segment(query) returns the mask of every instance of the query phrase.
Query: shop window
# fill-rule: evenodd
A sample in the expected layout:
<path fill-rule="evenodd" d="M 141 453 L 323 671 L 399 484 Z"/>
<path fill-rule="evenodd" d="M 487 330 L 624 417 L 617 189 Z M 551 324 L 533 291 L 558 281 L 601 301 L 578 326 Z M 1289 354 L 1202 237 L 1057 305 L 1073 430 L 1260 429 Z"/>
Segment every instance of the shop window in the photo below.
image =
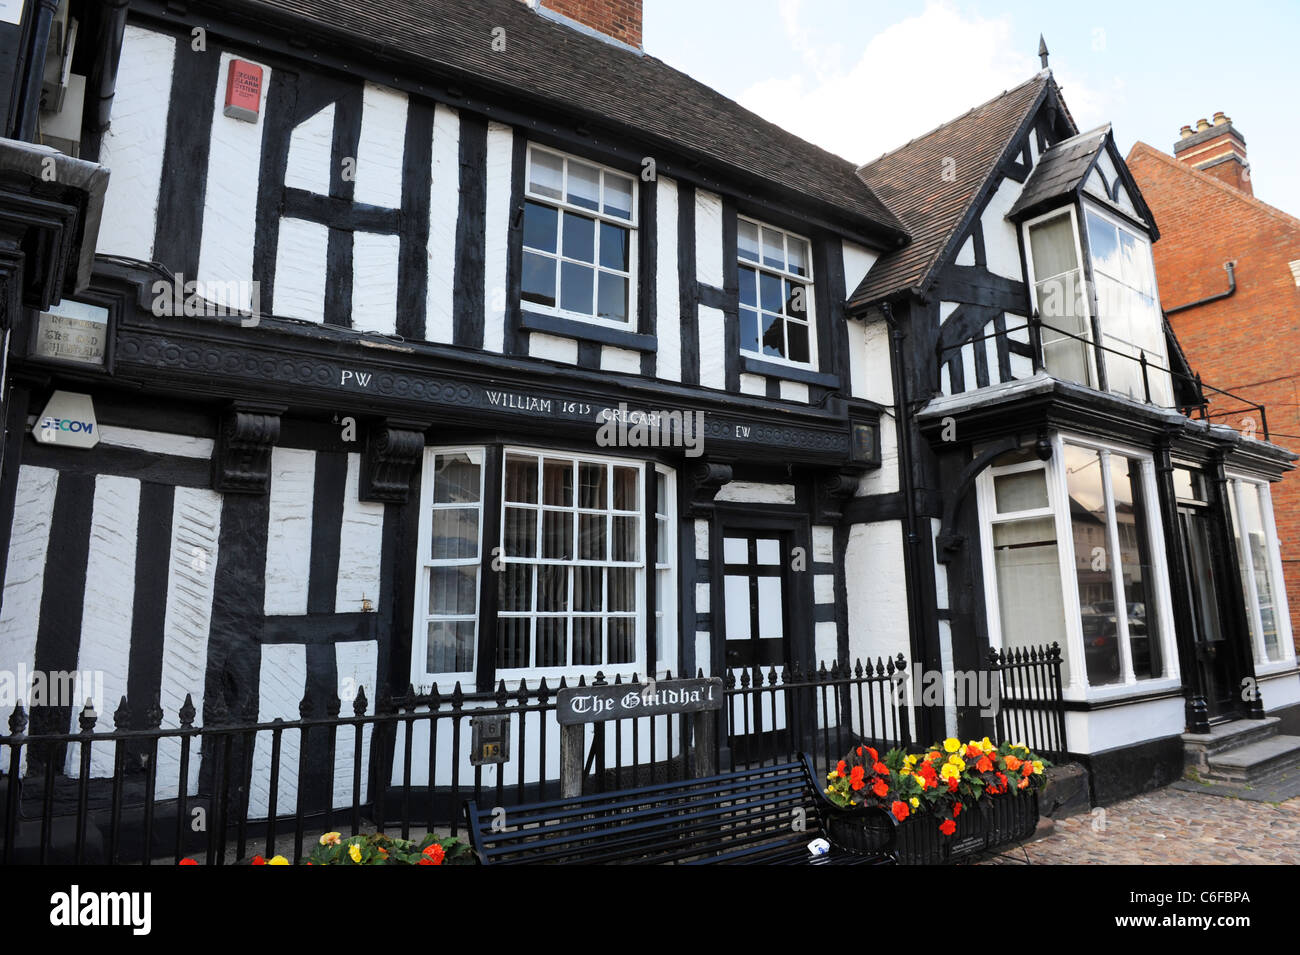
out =
<path fill-rule="evenodd" d="M 1229 497 L 1235 541 L 1237 547 L 1248 621 L 1256 662 L 1260 664 L 1280 662 L 1287 658 L 1291 640 L 1291 631 L 1284 590 L 1281 585 L 1281 569 L 1276 532 L 1274 526 L 1269 488 L 1266 483 L 1237 479 L 1229 482 L 1231 492 Z"/>

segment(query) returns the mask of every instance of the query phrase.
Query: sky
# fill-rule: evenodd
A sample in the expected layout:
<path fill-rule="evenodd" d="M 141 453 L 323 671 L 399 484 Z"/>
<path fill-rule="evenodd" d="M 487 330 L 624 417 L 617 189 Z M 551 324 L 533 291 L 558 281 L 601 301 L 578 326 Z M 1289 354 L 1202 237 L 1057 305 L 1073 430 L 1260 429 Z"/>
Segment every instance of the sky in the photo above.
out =
<path fill-rule="evenodd" d="M 1255 197 L 1300 218 L 1300 4 L 1295 1 L 1221 3 L 1094 0 L 1086 3 L 923 0 L 644 0 L 644 49 L 803 138 L 861 164 L 1025 81 L 1039 70 L 1038 39 L 1041 32 L 1050 50 L 1050 66 L 1081 131 L 1110 122 L 1123 155 L 1139 140 L 1170 154 L 1180 128 L 1223 110 L 1245 140 Z"/>

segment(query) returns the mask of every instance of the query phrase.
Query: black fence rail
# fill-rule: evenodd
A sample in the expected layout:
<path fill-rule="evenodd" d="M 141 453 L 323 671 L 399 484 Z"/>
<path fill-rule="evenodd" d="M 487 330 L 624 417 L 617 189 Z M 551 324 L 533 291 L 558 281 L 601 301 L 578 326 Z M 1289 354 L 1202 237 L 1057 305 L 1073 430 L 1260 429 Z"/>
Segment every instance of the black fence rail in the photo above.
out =
<path fill-rule="evenodd" d="M 998 676 L 994 719 L 998 741 L 1022 742 L 1032 750 L 1058 763 L 1068 759 L 1064 703 L 1062 696 L 1062 659 L 1059 643 L 1049 645 L 1013 648 L 1005 650 L 989 649 L 987 668 Z"/>
<path fill-rule="evenodd" d="M 363 688 L 351 701 L 318 702 L 304 697 L 298 720 L 256 721 L 213 702 L 205 706 L 205 725 L 195 726 L 196 708 L 188 696 L 173 727 L 163 727 L 164 713 L 151 703 L 141 730 L 124 698 L 106 730 L 89 704 L 78 717 L 79 732 L 27 734 L 28 715 L 20 705 L 9 718 L 9 735 L 0 738 L 0 862 L 173 863 L 187 857 L 218 865 L 280 853 L 298 862 L 326 831 L 364 832 L 373 827 L 408 838 L 414 830 L 460 831 L 464 800 L 501 808 L 561 796 L 560 741 L 556 696 L 567 685 L 543 682 L 509 691 L 502 682 L 494 692 L 404 693 L 395 698 L 382 693 L 373 713 Z M 907 666 L 901 655 L 894 660 L 832 664 L 804 674 L 797 667 L 724 673 L 714 766 L 730 770 L 781 762 L 807 751 L 821 769 L 861 742 L 883 749 L 912 745 L 913 714 L 906 690 Z M 585 726 L 583 788 L 590 792 L 672 781 L 694 775 L 697 756 L 689 714 L 618 719 Z M 1045 649 L 1041 659 L 1006 657 L 991 661 L 1002 683 L 1000 720 L 1013 712 L 1055 718 L 1056 735 L 1041 736 L 1014 723 L 998 730 L 1049 754 L 1064 750 L 1059 651 L 1049 660 Z M 484 763 L 472 758 L 475 720 L 505 718 L 504 763 Z M 616 677 L 613 684 L 644 685 Z"/>

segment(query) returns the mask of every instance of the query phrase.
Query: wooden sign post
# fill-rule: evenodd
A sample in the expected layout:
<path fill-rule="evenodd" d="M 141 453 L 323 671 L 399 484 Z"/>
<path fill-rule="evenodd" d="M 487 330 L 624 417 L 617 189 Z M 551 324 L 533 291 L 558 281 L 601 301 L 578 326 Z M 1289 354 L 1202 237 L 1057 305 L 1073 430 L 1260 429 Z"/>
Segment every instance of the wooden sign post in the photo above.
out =
<path fill-rule="evenodd" d="M 581 796 L 584 764 L 585 725 L 592 723 L 639 717 L 680 714 L 692 714 L 697 774 L 702 777 L 717 773 L 717 712 L 723 706 L 723 686 L 720 678 L 697 678 L 671 681 L 649 681 L 644 684 L 625 684 L 567 687 L 560 690 L 557 697 L 557 718 L 561 727 L 560 768 L 562 798 Z"/>

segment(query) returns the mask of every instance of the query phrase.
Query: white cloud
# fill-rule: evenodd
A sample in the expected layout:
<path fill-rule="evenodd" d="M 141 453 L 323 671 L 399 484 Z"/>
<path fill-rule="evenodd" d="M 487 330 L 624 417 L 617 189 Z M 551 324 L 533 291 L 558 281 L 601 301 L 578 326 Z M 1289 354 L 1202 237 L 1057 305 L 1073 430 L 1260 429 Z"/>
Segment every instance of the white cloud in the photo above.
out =
<path fill-rule="evenodd" d="M 1029 78 L 1040 69 L 1037 57 L 1014 46 L 1011 17 L 984 18 L 965 15 L 943 0 L 931 0 L 920 14 L 890 25 L 870 38 L 848 70 L 838 65 L 845 57 L 841 42 L 818 49 L 804 24 L 802 0 L 782 0 L 780 10 L 789 45 L 804 69 L 782 77 L 772 77 L 753 84 L 736 98 L 741 104 L 802 137 L 855 162 L 866 162 L 953 118 Z M 1105 121 L 1104 96 L 1070 80 L 1058 66 L 1053 67 L 1075 121 L 1084 129 Z"/>

